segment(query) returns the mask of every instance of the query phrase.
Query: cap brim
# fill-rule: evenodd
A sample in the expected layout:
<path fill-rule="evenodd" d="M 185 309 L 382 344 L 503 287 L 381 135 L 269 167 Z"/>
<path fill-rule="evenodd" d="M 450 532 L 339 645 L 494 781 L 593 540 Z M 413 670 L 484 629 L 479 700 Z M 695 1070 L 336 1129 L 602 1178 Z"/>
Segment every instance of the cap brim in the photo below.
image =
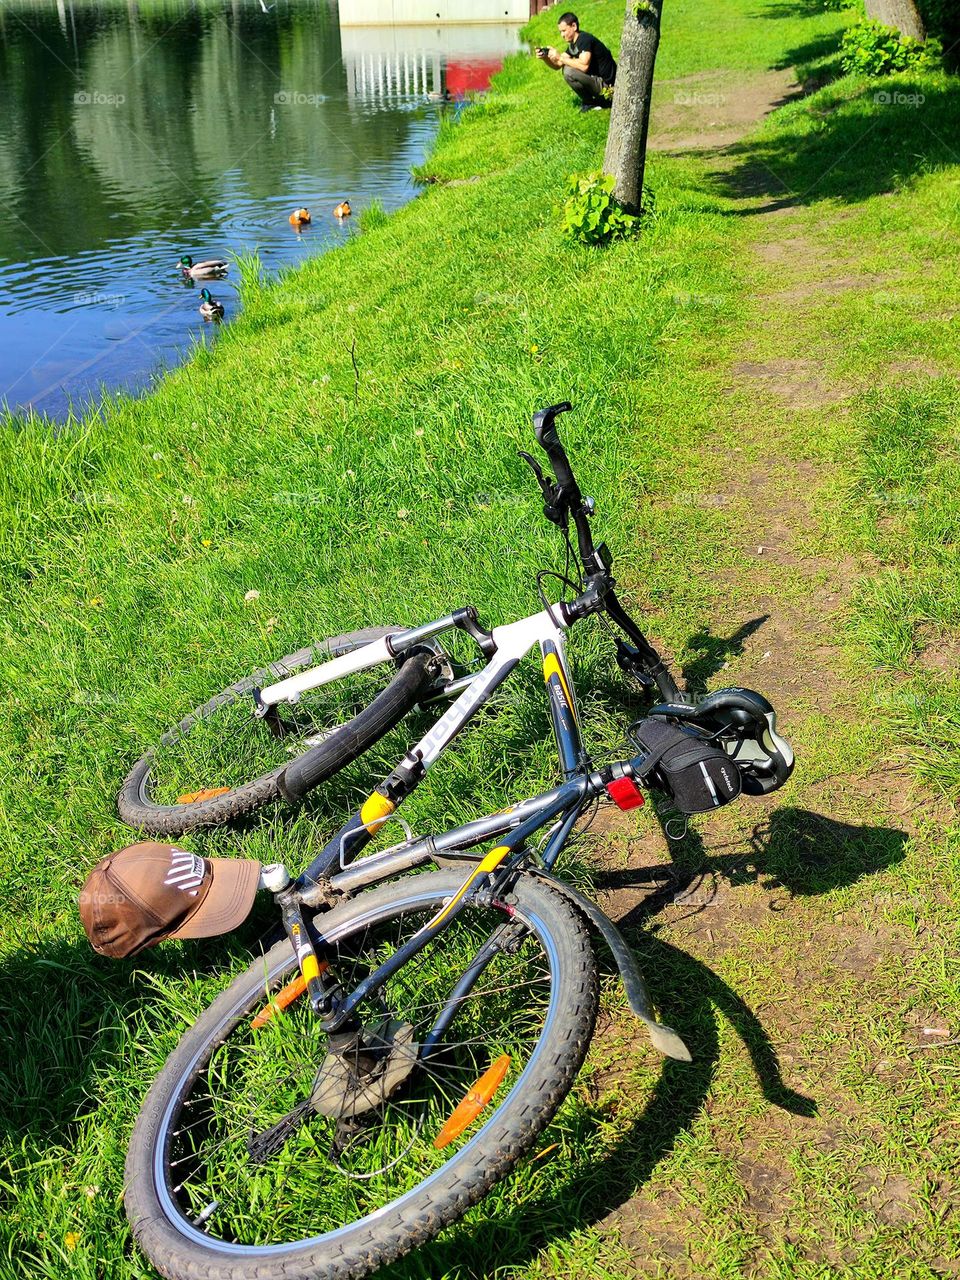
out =
<path fill-rule="evenodd" d="M 229 932 L 241 924 L 251 911 L 259 883 L 261 867 L 259 861 L 243 859 L 206 859 L 212 870 L 211 884 L 198 910 L 179 927 L 164 936 L 182 938 L 206 938 Z"/>

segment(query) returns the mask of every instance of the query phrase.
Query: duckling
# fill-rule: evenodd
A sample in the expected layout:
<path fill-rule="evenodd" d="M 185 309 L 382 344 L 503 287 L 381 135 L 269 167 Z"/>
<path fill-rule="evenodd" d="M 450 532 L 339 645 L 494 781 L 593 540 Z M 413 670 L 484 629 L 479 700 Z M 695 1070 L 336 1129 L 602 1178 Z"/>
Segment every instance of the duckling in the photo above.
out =
<path fill-rule="evenodd" d="M 224 317 L 225 309 L 221 301 L 212 298 L 209 289 L 205 288 L 200 291 L 200 301 L 199 312 L 204 321 L 219 321 Z"/>
<path fill-rule="evenodd" d="M 305 208 L 298 208 L 289 215 L 289 220 L 290 224 L 299 229 L 301 226 L 310 224 L 312 220 L 309 210 Z"/>
<path fill-rule="evenodd" d="M 342 219 L 351 215 L 352 211 L 348 201 L 344 200 L 336 206 L 333 212 L 335 217 Z"/>
<path fill-rule="evenodd" d="M 230 265 L 226 260 L 216 259 L 205 260 L 195 264 L 190 256 L 185 256 L 176 264 L 185 277 L 197 279 L 210 279 L 221 278 L 227 274 Z"/>

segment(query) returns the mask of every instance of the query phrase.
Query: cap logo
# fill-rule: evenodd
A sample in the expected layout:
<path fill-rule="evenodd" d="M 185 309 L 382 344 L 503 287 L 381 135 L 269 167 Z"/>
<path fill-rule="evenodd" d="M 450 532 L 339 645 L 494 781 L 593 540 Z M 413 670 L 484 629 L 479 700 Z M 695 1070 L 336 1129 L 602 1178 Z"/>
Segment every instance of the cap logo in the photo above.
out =
<path fill-rule="evenodd" d="M 165 885 L 178 888 L 191 896 L 197 896 L 198 890 L 202 883 L 205 871 L 204 859 L 190 852 L 171 847 L 171 867 L 164 881 Z"/>

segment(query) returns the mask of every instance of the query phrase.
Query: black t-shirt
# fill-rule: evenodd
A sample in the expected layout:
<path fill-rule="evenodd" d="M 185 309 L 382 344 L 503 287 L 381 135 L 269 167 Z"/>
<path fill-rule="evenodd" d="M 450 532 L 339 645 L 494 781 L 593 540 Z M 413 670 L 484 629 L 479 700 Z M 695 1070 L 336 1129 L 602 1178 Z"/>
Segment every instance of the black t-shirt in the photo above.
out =
<path fill-rule="evenodd" d="M 617 66 L 610 50 L 598 39 L 585 31 L 578 31 L 576 39 L 568 45 L 567 52 L 571 57 L 579 57 L 582 53 L 589 52 L 591 56 L 586 74 L 597 76 L 607 85 L 612 85 L 615 81 Z"/>

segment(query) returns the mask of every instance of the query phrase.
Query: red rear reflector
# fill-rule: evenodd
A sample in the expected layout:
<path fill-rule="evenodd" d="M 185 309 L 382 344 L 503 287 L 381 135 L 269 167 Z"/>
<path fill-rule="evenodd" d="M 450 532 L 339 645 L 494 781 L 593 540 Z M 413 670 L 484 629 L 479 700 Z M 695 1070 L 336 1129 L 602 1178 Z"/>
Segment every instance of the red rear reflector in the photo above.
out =
<path fill-rule="evenodd" d="M 614 780 L 606 785 L 606 791 L 621 810 L 629 810 L 642 806 L 644 802 L 644 797 L 632 778 L 623 777 Z"/>

